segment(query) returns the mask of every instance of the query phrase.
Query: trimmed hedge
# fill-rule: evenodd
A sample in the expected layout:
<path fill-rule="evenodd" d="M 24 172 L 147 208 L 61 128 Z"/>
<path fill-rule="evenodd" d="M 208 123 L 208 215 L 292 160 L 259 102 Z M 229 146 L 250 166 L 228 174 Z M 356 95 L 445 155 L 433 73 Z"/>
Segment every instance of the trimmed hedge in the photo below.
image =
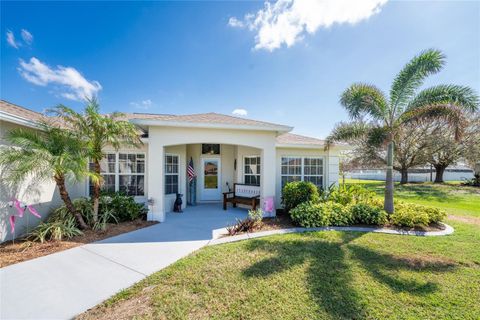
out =
<path fill-rule="evenodd" d="M 326 192 L 322 192 L 320 200 L 316 201 L 312 200 L 308 200 L 300 203 L 289 211 L 291 217 L 294 223 L 304 227 L 339 226 L 358 224 L 373 225 L 381 225 L 390 224 L 402 227 L 420 227 L 438 223 L 445 219 L 447 215 L 445 211 L 435 208 L 426 206 L 395 201 L 395 212 L 389 216 L 383 209 L 383 201 L 374 197 L 372 193 L 359 186 L 351 187 L 332 187 Z M 307 187 L 305 183 L 300 186 L 299 182 L 287 184 L 284 189 L 289 191 L 289 204 L 292 205 L 303 198 L 297 193 L 303 188 Z M 313 194 L 313 198 L 316 198 L 314 193 L 308 193 L 304 198 L 308 198 Z"/>

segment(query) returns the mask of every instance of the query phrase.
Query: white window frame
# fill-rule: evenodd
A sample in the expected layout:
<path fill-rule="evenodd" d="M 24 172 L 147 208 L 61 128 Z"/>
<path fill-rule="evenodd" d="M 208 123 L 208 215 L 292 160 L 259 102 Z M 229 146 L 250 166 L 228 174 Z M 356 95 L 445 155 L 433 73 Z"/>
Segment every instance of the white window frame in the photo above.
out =
<path fill-rule="evenodd" d="M 137 155 L 140 154 L 144 155 L 144 162 L 145 166 L 143 174 L 144 178 L 144 195 L 133 195 L 133 197 L 138 198 L 143 198 L 147 196 L 147 157 L 146 152 L 126 151 L 105 151 L 105 154 L 115 154 L 115 164 L 114 173 L 106 173 L 106 175 L 114 175 L 115 179 L 115 184 L 114 191 L 117 192 L 120 190 L 120 175 L 143 175 L 136 173 L 127 174 L 119 172 L 120 168 L 120 163 L 119 154 L 133 154 Z M 86 179 L 88 180 L 87 187 L 87 195 L 90 195 L 90 179 Z M 108 166 L 108 161 L 107 164 Z"/>
<path fill-rule="evenodd" d="M 282 177 L 287 176 L 300 176 L 300 181 L 305 181 L 305 177 L 322 177 L 322 183 L 321 187 L 325 189 L 325 183 L 326 157 L 322 156 L 309 156 L 289 155 L 282 155 L 280 158 L 280 182 L 282 185 Z M 301 170 L 300 174 L 283 174 L 282 172 L 282 168 L 283 158 L 292 158 L 301 159 L 301 165 L 300 163 Z M 321 175 L 319 175 L 305 174 L 305 159 L 322 159 L 322 171 Z M 283 186 L 280 187 L 283 189 Z"/>
<path fill-rule="evenodd" d="M 177 176 L 177 193 L 180 191 L 180 156 L 179 154 L 169 153 L 165 153 L 164 156 L 164 190 L 165 188 L 164 193 L 166 196 L 176 194 L 176 193 L 167 193 L 166 186 L 166 176 Z M 167 164 L 166 160 L 167 156 L 172 156 L 177 158 L 177 166 L 178 168 L 177 173 L 167 173 L 166 168 Z"/>
<path fill-rule="evenodd" d="M 247 155 L 243 157 L 243 181 L 245 185 L 246 183 L 246 176 L 258 176 L 258 180 L 259 182 L 258 186 L 261 186 L 262 181 L 261 177 L 261 173 L 262 171 L 261 166 L 262 160 L 260 155 Z M 252 174 L 248 173 L 246 173 L 245 166 L 246 168 L 246 163 L 245 163 L 247 158 L 250 158 L 248 159 L 254 158 L 260 160 L 260 164 L 255 164 L 258 165 L 259 173 Z M 253 185 L 256 186 L 258 185 Z"/>

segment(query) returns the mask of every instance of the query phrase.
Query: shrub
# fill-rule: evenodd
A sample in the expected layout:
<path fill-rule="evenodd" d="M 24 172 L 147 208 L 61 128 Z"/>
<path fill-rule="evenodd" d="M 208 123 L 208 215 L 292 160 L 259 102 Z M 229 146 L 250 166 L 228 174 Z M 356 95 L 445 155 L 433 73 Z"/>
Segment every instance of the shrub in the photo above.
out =
<path fill-rule="evenodd" d="M 106 193 L 102 195 L 100 201 L 99 210 L 100 214 L 106 210 L 111 210 L 110 219 L 106 222 L 118 222 L 131 221 L 137 219 L 146 215 L 148 211 L 144 204 L 138 203 L 135 202 L 134 197 L 125 195 L 125 194 L 118 192 L 113 193 Z"/>
<path fill-rule="evenodd" d="M 253 220 L 257 222 L 261 222 L 263 218 L 263 210 L 261 209 L 258 209 L 254 210 L 249 210 L 248 213 L 248 217 Z"/>
<path fill-rule="evenodd" d="M 287 213 L 288 212 L 302 203 L 310 201 L 313 202 L 317 202 L 319 199 L 319 193 L 317 188 L 312 182 L 299 181 L 287 183 L 284 187 L 282 193 L 282 203 Z"/>
<path fill-rule="evenodd" d="M 339 226 L 350 224 L 351 218 L 350 213 L 342 204 L 331 202 L 319 203 L 309 202 L 305 202 L 292 209 L 290 213 L 293 221 L 297 224 L 303 227 L 317 227 L 333 225 Z"/>
<path fill-rule="evenodd" d="M 428 226 L 429 224 L 441 222 L 446 216 L 446 212 L 442 210 L 435 208 L 416 204 L 397 202 L 395 205 L 395 212 L 390 215 L 390 222 L 394 225 L 404 227 L 411 227 Z"/>
<path fill-rule="evenodd" d="M 83 234 L 77 226 L 76 220 L 66 208 L 65 206 L 61 206 L 53 211 L 49 216 L 47 220 L 36 227 L 27 237 L 33 241 L 38 241 L 43 242 L 49 240 L 58 240 L 69 239 L 75 236 Z M 73 202 L 74 206 L 83 214 L 85 208 L 83 199 L 75 199 Z"/>
<path fill-rule="evenodd" d="M 364 203 L 358 203 L 356 204 L 352 204 L 347 207 L 347 209 L 351 214 L 351 220 L 353 224 L 381 225 L 385 224 L 387 221 L 387 216 L 386 212 L 382 209 L 376 206 L 371 205 Z"/>
<path fill-rule="evenodd" d="M 367 202 L 373 200 L 376 194 L 359 185 L 346 185 L 338 186 L 332 185 L 326 190 L 322 191 L 320 196 L 322 201 L 326 202 L 331 201 L 345 205 L 352 203 L 356 203 Z"/>

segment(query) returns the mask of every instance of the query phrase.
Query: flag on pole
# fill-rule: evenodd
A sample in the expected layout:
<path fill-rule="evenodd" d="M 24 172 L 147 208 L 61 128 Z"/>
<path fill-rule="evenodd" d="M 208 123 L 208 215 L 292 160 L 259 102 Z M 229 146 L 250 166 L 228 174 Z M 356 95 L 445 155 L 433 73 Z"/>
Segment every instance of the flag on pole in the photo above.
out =
<path fill-rule="evenodd" d="M 196 176 L 196 174 L 193 165 L 193 160 L 191 157 L 187 170 L 188 178 L 189 182 L 193 182 L 192 181 Z"/>

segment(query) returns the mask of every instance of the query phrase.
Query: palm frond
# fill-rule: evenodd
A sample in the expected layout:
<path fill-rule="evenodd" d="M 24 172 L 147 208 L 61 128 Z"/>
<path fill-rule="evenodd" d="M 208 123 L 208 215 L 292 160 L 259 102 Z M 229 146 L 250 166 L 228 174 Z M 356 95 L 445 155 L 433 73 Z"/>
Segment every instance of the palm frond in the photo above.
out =
<path fill-rule="evenodd" d="M 391 116 L 392 118 L 401 113 L 411 99 L 415 94 L 416 90 L 421 86 L 425 78 L 430 75 L 439 72 L 445 63 L 445 56 L 440 50 L 430 49 L 421 52 L 421 53 L 413 58 L 399 73 L 394 80 L 390 93 Z"/>
<path fill-rule="evenodd" d="M 469 87 L 457 85 L 438 85 L 421 91 L 417 95 L 408 105 L 406 109 L 407 112 L 430 105 L 452 105 L 463 109 L 469 112 L 474 112 L 478 110 L 479 106 L 479 98 L 475 91 Z"/>
<path fill-rule="evenodd" d="M 340 102 L 345 108 L 352 119 L 360 119 L 363 115 L 368 115 L 377 120 L 385 120 L 388 108 L 387 101 L 381 90 L 372 85 L 361 83 L 355 83 L 348 88 L 341 96 Z"/>
<path fill-rule="evenodd" d="M 371 125 L 363 122 L 358 121 L 356 122 L 347 123 L 345 122 L 341 122 L 336 125 L 330 134 L 326 139 L 326 150 L 335 143 L 338 142 L 351 142 L 362 138 L 366 136 L 372 127 Z"/>
<path fill-rule="evenodd" d="M 403 114 L 401 119 L 401 123 L 408 123 L 424 121 L 433 121 L 438 120 L 443 121 L 454 130 L 456 140 L 460 139 L 466 126 L 467 121 L 466 114 L 463 109 L 456 106 L 448 105 L 437 105 L 433 104 L 415 108 Z"/>

